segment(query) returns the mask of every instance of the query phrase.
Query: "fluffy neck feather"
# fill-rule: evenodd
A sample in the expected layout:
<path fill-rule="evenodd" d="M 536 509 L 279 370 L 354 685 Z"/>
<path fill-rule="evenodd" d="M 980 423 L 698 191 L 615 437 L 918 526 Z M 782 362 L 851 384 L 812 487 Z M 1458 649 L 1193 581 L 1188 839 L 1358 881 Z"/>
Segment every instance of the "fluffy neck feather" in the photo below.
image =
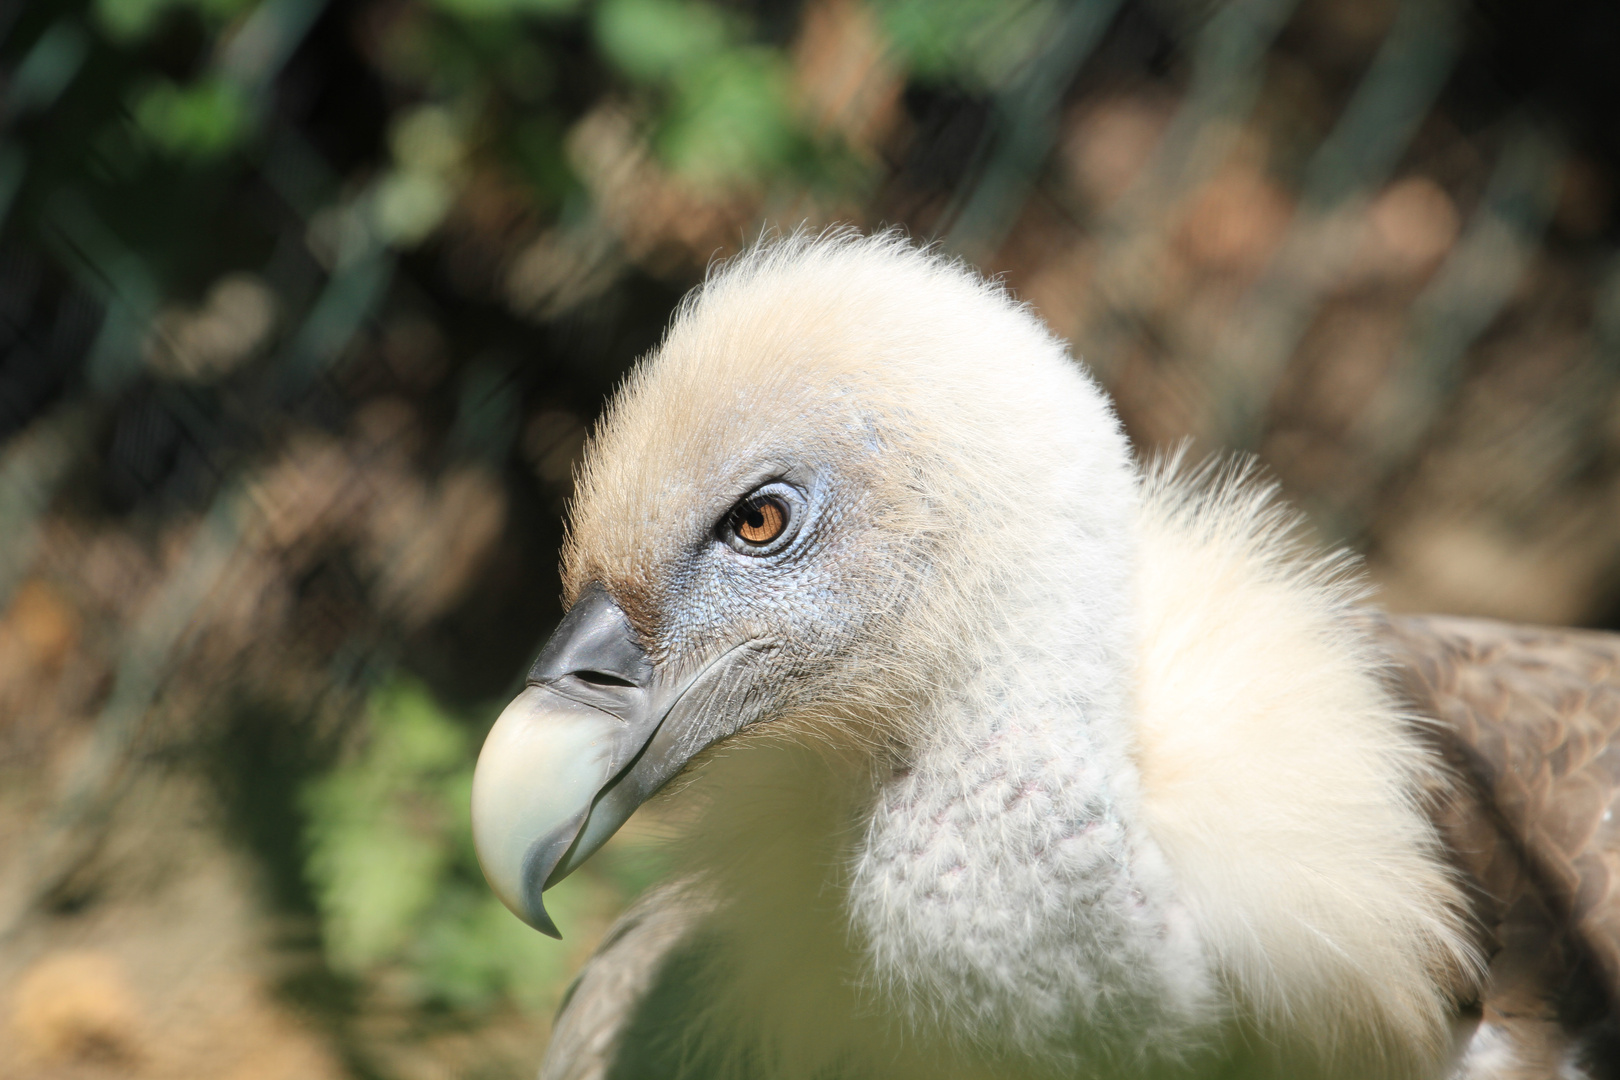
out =
<path fill-rule="evenodd" d="M 1220 976 L 1229 1013 L 1274 1049 L 1282 1069 L 1333 1076 L 1444 1076 L 1457 1005 L 1476 998 L 1483 965 L 1464 913 L 1466 904 L 1422 803 L 1422 791 L 1441 789 L 1437 762 L 1380 678 L 1384 661 L 1347 614 L 1363 590 L 1345 556 L 1310 551 L 1298 537 L 1298 519 L 1244 468 L 1180 475 L 1168 468 L 1149 471 L 1143 500 L 1136 710 L 1145 825 L 1171 864 L 1180 895 Z"/>
<path fill-rule="evenodd" d="M 924 728 L 929 734 L 881 789 L 856 861 L 849 901 L 852 922 L 876 983 L 913 1021 L 1001 1053 L 1062 1064 L 1066 1071 L 1096 1072 L 1185 1054 L 1208 1016 L 1213 980 L 1156 844 L 1140 826 L 1141 806 L 1131 751 L 1128 682 L 1132 654 L 1128 622 L 1102 596 L 1051 594 L 1015 598 L 1018 618 L 1001 627 L 977 666 L 935 700 Z"/>

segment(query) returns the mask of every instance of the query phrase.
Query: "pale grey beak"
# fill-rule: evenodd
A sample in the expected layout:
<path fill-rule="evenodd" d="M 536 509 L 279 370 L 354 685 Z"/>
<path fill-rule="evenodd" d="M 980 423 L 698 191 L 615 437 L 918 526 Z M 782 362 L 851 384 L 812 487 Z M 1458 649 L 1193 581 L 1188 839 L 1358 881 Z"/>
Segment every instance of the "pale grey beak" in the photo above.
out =
<path fill-rule="evenodd" d="M 480 864 L 491 887 L 507 907 L 541 933 L 561 937 L 542 904 L 541 893 L 576 869 L 624 823 L 635 809 L 681 769 L 693 750 L 669 715 L 693 684 L 716 664 L 685 678 L 663 678 L 648 660 L 621 608 L 603 589 L 592 586 L 569 611 L 530 670 L 527 687 L 507 706 L 489 733 L 476 766 L 472 794 L 473 835 Z"/>

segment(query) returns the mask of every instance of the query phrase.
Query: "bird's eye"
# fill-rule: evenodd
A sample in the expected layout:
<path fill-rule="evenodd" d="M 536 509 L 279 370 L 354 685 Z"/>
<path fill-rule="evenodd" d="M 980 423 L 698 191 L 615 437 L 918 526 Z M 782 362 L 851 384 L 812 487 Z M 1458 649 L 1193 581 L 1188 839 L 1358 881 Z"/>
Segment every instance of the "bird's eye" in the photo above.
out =
<path fill-rule="evenodd" d="M 749 498 L 735 508 L 730 519 L 730 527 L 735 536 L 747 544 L 761 547 L 769 544 L 782 535 L 788 525 L 790 512 L 786 502 L 773 495 L 758 495 Z"/>
<path fill-rule="evenodd" d="M 714 534 L 718 540 L 738 553 L 751 556 L 770 556 L 786 549 L 793 543 L 807 520 L 807 502 L 803 493 L 791 484 L 780 481 L 772 481 L 756 489 L 737 502 L 717 523 Z"/>

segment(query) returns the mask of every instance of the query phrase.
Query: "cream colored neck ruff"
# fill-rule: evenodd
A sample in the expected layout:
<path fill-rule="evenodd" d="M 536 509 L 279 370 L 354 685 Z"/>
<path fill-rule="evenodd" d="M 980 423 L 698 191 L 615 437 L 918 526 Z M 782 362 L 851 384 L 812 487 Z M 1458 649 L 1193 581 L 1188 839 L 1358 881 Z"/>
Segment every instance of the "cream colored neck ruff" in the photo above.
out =
<path fill-rule="evenodd" d="M 1458 995 L 1470 994 L 1482 976 L 1482 960 L 1468 939 L 1460 887 L 1442 863 L 1438 837 L 1418 801 L 1420 784 L 1437 765 L 1382 683 L 1379 658 L 1344 614 L 1363 589 L 1345 558 L 1307 551 L 1296 536 L 1297 518 L 1242 470 L 1175 477 L 1172 467 L 1151 470 L 1145 483 L 1136 607 L 1140 617 L 1136 704 L 1144 825 L 1168 860 L 1208 955 L 1226 987 L 1231 1013 L 1286 1055 L 1316 1056 L 1309 1047 L 1327 1049 L 1311 1070 L 1334 1076 L 1443 1076 Z"/>

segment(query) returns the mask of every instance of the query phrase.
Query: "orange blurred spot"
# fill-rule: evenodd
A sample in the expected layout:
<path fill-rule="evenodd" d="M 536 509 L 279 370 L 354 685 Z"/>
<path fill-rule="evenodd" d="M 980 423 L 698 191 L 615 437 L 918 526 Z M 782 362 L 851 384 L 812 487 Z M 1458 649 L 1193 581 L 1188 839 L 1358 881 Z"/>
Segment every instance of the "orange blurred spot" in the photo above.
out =
<path fill-rule="evenodd" d="M 1121 97 L 1085 109 L 1072 125 L 1062 147 L 1062 161 L 1075 185 L 1100 208 L 1108 206 L 1124 193 L 1150 159 L 1168 121 L 1168 111 L 1161 103 L 1138 97 Z"/>
<path fill-rule="evenodd" d="M 14 993 L 11 1027 L 25 1053 L 50 1063 L 97 1062 L 109 1064 L 130 1062 L 138 1056 L 138 1009 L 123 966 L 109 954 L 92 951 L 59 951 L 48 954 L 27 970 L 19 980 Z"/>
<path fill-rule="evenodd" d="M 1189 259 L 1212 269 L 1241 272 L 1258 270 L 1278 244 L 1291 216 L 1291 203 L 1285 192 L 1255 169 L 1246 167 L 1228 169 L 1211 180 L 1194 199 L 1183 226 L 1182 242 Z"/>
<path fill-rule="evenodd" d="M 79 640 L 79 620 L 75 611 L 51 586 L 37 579 L 31 579 L 20 587 L 0 623 L 12 638 L 24 648 L 31 664 L 42 667 L 58 667 Z"/>
<path fill-rule="evenodd" d="M 1450 249 L 1459 234 L 1459 217 L 1450 196 L 1434 181 L 1425 177 L 1411 177 L 1397 182 L 1381 193 L 1369 210 L 1368 218 L 1384 271 L 1398 275 L 1421 273 L 1433 267 Z"/>

